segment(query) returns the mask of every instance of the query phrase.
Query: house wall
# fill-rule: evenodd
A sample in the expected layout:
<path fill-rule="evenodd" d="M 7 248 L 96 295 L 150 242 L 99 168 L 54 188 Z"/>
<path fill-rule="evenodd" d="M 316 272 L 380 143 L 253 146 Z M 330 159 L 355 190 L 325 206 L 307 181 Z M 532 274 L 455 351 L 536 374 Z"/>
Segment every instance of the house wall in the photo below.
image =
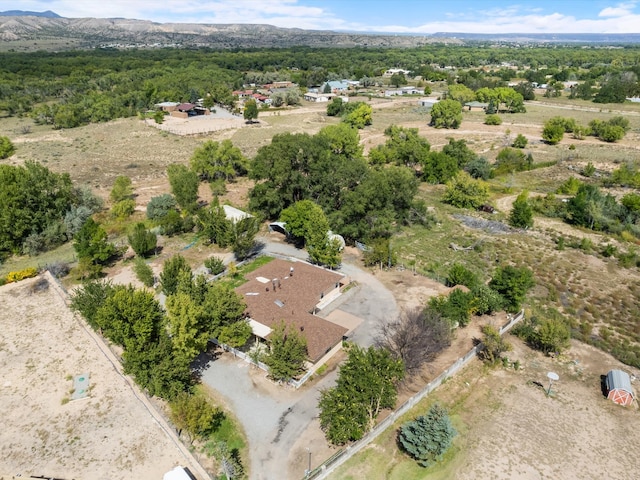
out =
<path fill-rule="evenodd" d="M 181 112 L 176 110 L 171 112 L 171 116 L 178 118 L 184 118 L 184 119 L 188 118 L 188 116 L 187 112 Z"/>

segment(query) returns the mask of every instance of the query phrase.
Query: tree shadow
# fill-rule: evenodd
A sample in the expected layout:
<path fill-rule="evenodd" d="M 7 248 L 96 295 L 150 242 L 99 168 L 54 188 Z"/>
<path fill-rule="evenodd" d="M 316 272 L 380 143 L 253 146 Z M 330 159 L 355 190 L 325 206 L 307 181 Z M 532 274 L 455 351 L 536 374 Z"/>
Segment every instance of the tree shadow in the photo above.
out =
<path fill-rule="evenodd" d="M 192 374 L 197 381 L 200 382 L 203 373 L 206 369 L 210 362 L 213 362 L 217 360 L 223 352 L 213 344 L 209 344 L 207 351 L 201 353 L 195 358 L 191 364 L 191 368 Z"/>

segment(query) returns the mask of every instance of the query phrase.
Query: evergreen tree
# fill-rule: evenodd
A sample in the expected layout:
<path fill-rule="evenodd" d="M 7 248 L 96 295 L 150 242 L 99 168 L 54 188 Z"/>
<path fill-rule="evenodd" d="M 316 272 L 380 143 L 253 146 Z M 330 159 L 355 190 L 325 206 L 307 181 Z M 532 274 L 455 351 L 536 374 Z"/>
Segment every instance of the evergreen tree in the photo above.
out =
<path fill-rule="evenodd" d="M 516 228 L 520 228 L 527 229 L 533 227 L 533 210 L 528 201 L 528 192 L 526 190 L 519 194 L 514 203 L 508 220 L 510 225 Z"/>
<path fill-rule="evenodd" d="M 457 432 L 451 423 L 447 410 L 437 404 L 433 404 L 430 408 L 426 415 L 421 416 L 412 421 L 405 423 L 400 429 L 398 439 L 403 449 L 423 467 L 427 467 L 441 459 L 442 456 L 451 445 L 453 440 Z"/>

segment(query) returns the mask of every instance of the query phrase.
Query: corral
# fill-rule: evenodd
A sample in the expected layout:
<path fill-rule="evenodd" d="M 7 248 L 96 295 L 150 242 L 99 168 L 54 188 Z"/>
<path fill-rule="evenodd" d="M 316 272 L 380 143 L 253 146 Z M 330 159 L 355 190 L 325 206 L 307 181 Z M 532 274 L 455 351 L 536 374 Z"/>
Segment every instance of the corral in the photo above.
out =
<path fill-rule="evenodd" d="M 0 302 L 3 306 L 0 316 L 0 365 L 2 373 L 0 408 L 4 416 L 0 433 L 1 468 L 8 474 L 24 476 L 41 475 L 45 478 L 140 479 L 157 479 L 177 465 L 188 466 L 192 472 L 199 472 L 198 467 L 191 464 L 191 456 L 171 433 L 170 428 L 145 397 L 120 372 L 120 365 L 99 339 L 74 316 L 65 303 L 62 292 L 48 274 L 39 278 L 6 285 L 0 288 Z M 90 373 L 89 396 L 83 399 L 72 400 L 73 376 L 81 373 Z"/>

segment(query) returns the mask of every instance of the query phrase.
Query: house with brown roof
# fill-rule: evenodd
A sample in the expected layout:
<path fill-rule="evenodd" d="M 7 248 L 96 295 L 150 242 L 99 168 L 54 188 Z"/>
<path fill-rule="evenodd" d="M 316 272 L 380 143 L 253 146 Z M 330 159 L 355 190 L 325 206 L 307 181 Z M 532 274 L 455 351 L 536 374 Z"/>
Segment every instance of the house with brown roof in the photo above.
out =
<path fill-rule="evenodd" d="M 311 265 L 305 262 L 275 259 L 245 276 L 247 282 L 235 290 L 243 297 L 247 305 L 247 313 L 254 335 L 267 341 L 272 331 L 282 322 L 289 328 L 297 331 L 306 339 L 309 362 L 315 363 L 342 341 L 348 329 L 315 315 L 339 296 L 342 289 L 351 281 L 344 275 Z"/>

